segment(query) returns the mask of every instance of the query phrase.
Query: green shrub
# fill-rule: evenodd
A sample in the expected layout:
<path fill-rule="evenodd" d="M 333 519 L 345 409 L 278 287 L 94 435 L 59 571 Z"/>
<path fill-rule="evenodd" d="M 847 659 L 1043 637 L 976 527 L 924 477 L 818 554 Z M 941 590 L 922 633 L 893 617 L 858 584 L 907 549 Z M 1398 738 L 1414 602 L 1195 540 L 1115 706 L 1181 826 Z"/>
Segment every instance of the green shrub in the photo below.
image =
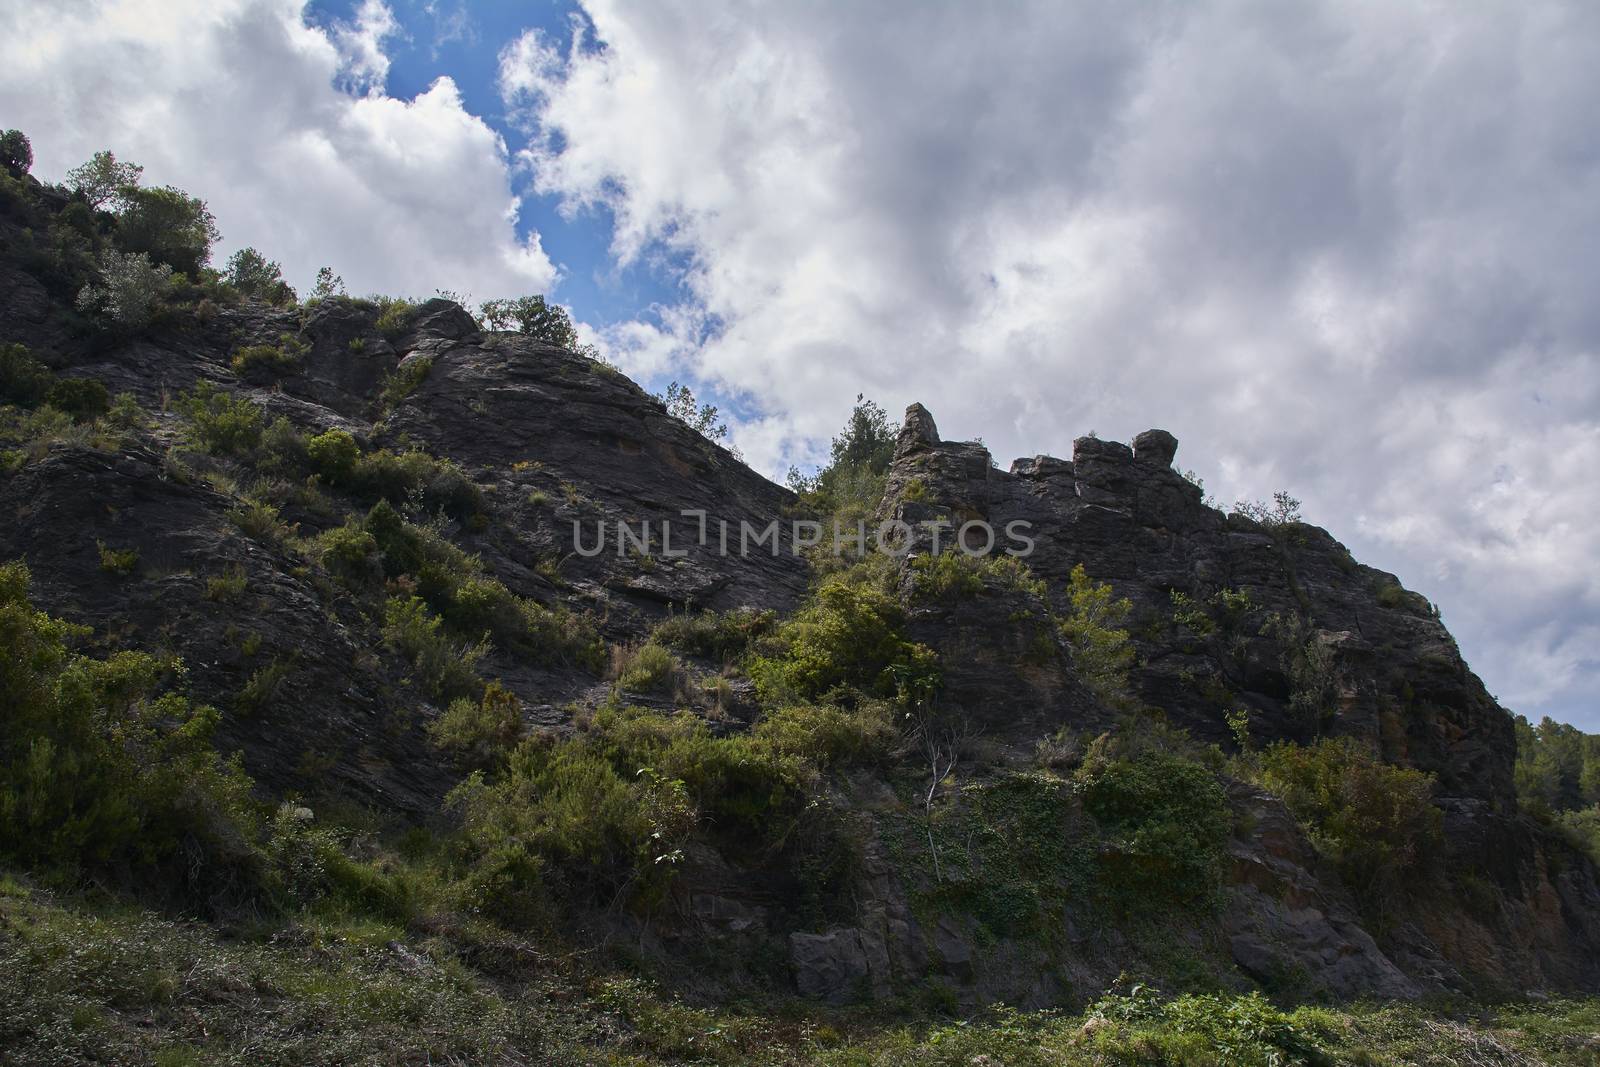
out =
<path fill-rule="evenodd" d="M 1214 774 L 1197 763 L 1174 754 L 1148 748 L 1123 751 L 1103 740 L 1093 745 L 1074 779 L 1086 809 L 1106 837 L 1099 856 L 1100 878 L 1124 907 L 1162 901 L 1214 904 L 1221 884 L 1222 864 L 1230 825 L 1225 795 Z"/>
<path fill-rule="evenodd" d="M 1215 624 L 1206 610 L 1203 602 L 1197 601 L 1181 591 L 1175 589 L 1170 592 L 1174 623 L 1189 630 L 1197 636 L 1204 637 L 1214 632 Z"/>
<path fill-rule="evenodd" d="M 657 625 L 652 634 L 652 641 L 687 655 L 700 657 L 723 663 L 734 662 L 743 658 L 759 639 L 771 633 L 777 624 L 777 614 L 770 610 L 761 610 L 745 607 L 722 613 L 706 612 L 675 614 Z"/>
<path fill-rule="evenodd" d="M 348 522 L 344 525 L 325 531 L 313 540 L 311 553 L 332 576 L 351 588 L 375 587 L 384 578 L 376 539 L 357 523 Z"/>
<path fill-rule="evenodd" d="M 362 454 L 357 460 L 349 477 L 349 488 L 367 500 L 385 500 L 396 506 L 418 501 L 429 513 L 441 510 L 455 519 L 469 520 L 482 509 L 482 494 L 460 466 L 449 460 L 436 458 L 414 449 L 401 453 L 379 450 Z"/>
<path fill-rule="evenodd" d="M 1235 503 L 1232 513 L 1242 515 L 1276 533 L 1280 532 L 1301 522 L 1300 502 L 1285 491 L 1281 490 L 1274 493 L 1271 502 L 1240 500 Z"/>
<path fill-rule="evenodd" d="M 920 895 L 926 905 L 972 916 L 989 934 L 1049 942 L 1059 933 L 1058 916 L 1069 901 L 1088 901 L 1094 888 L 1095 840 L 1069 782 L 1051 774 L 1007 773 L 995 778 L 970 782 L 947 794 L 938 805 L 928 801 L 922 814 L 905 827 L 910 840 L 900 845 L 907 860 L 915 863 L 932 886 Z"/>
<path fill-rule="evenodd" d="M 500 764 L 520 742 L 524 732 L 521 704 L 516 697 L 497 682 L 490 682 L 478 702 L 461 697 L 451 702 L 443 714 L 428 725 L 429 736 L 436 745 L 451 752 L 468 765 L 487 768 Z"/>
<path fill-rule="evenodd" d="M 33 407 L 43 401 L 54 380 L 52 372 L 30 354 L 27 348 L 20 344 L 0 344 L 0 401 L 12 403 L 25 407 Z"/>
<path fill-rule="evenodd" d="M 149 324 L 170 288 L 173 277 L 172 268 L 165 263 L 154 263 L 142 252 L 124 254 L 106 248 L 98 257 L 99 284 L 84 285 L 77 297 L 76 305 L 80 311 L 101 314 L 116 326 L 126 330 L 138 330 Z"/>
<path fill-rule="evenodd" d="M 913 577 L 913 589 L 919 599 L 932 600 L 962 599 L 974 597 L 982 593 L 984 586 L 977 559 L 959 551 L 951 551 L 933 555 L 916 556 L 910 561 Z"/>
<path fill-rule="evenodd" d="M 384 573 L 390 576 L 412 575 L 421 598 L 455 633 L 477 641 L 490 633 L 505 649 L 544 663 L 563 663 L 597 670 L 603 665 L 604 649 L 592 622 L 562 606 L 548 608 L 510 593 L 501 582 L 482 573 L 482 564 L 431 529 L 406 522 L 387 502 L 381 501 L 370 510 L 362 526 L 378 547 Z"/>
<path fill-rule="evenodd" d="M 492 883 L 504 883 L 506 864 L 522 877 L 538 876 L 577 896 L 599 889 L 612 895 L 637 877 L 670 876 L 671 865 L 654 863 L 671 850 L 653 851 L 669 841 L 656 835 L 666 828 L 676 838 L 684 832 L 682 826 L 657 827 L 646 808 L 643 776 L 623 777 L 602 755 L 583 743 L 552 744 L 530 739 L 514 752 L 504 773 L 491 785 L 476 772 L 451 794 L 450 804 L 462 813 L 464 837 L 479 854 L 479 864 L 489 863 Z M 498 916 L 527 909 L 526 903 L 513 897 L 512 901 L 487 900 L 487 910 Z"/>
<path fill-rule="evenodd" d="M 341 429 L 332 429 L 309 439 L 306 443 L 306 451 L 308 459 L 317 474 L 325 481 L 331 484 L 342 484 L 348 481 L 362 452 L 352 435 Z"/>
<path fill-rule="evenodd" d="M 751 750 L 764 756 L 785 760 L 799 760 L 819 768 L 840 764 L 875 763 L 887 759 L 897 738 L 894 715 L 888 702 L 865 700 L 850 710 L 824 705 L 794 706 L 780 708 L 764 714 L 753 727 L 747 742 Z"/>
<path fill-rule="evenodd" d="M 119 576 L 130 576 L 137 568 L 141 556 L 136 548 L 116 549 L 109 547 L 102 541 L 97 541 L 100 569 L 107 573 Z"/>
<path fill-rule="evenodd" d="M 1439 848 L 1442 816 L 1432 802 L 1434 780 L 1430 774 L 1383 763 L 1347 739 L 1324 739 L 1309 747 L 1279 742 L 1259 754 L 1254 775 L 1263 786 L 1280 796 L 1322 854 L 1329 856 L 1369 920 L 1383 924 L 1418 881 L 1427 874 Z"/>
<path fill-rule="evenodd" d="M 239 714 L 247 716 L 257 716 L 272 706 L 293 668 L 293 658 L 287 661 L 276 659 L 255 671 L 235 696 L 234 707 Z"/>
<path fill-rule="evenodd" d="M 307 908 L 319 905 L 361 916 L 374 916 L 403 926 L 415 916 L 416 906 L 407 881 L 350 858 L 342 847 L 338 830 L 318 825 L 310 809 L 284 802 L 273 817 L 264 849 L 272 886 L 281 901 L 294 907 Z"/>
<path fill-rule="evenodd" d="M 281 377 L 298 373 L 305 356 L 306 346 L 290 335 L 284 334 L 277 345 L 260 344 L 242 347 L 236 351 L 231 360 L 231 366 L 236 374 L 257 379 Z"/>
<path fill-rule="evenodd" d="M 262 433 L 263 416 L 261 408 L 247 399 L 233 397 L 205 381 L 199 381 L 192 392 L 181 399 L 180 408 L 188 416 L 196 440 L 207 452 L 219 455 L 234 455 L 253 450 L 259 445 Z"/>
<path fill-rule="evenodd" d="M 261 435 L 256 465 L 259 472 L 290 478 L 300 478 L 308 468 L 307 443 L 303 434 L 285 418 L 277 417 L 268 424 Z"/>
<path fill-rule="evenodd" d="M 443 621 L 431 613 L 422 598 L 412 597 L 389 597 L 386 604 L 383 632 L 386 645 L 408 662 L 428 693 L 436 699 L 451 700 L 461 696 L 477 700 L 484 685 L 476 673 L 476 664 L 489 652 L 486 643 L 470 644 L 451 641 L 441 630 Z"/>
<path fill-rule="evenodd" d="M 76 422 L 90 422 L 106 414 L 109 409 L 109 394 L 105 385 L 98 380 L 82 378 L 63 378 L 55 382 L 49 389 L 45 398 L 46 403 L 71 416 Z"/>
<path fill-rule="evenodd" d="M 256 500 L 250 500 L 226 512 L 227 516 L 245 534 L 258 542 L 280 544 L 290 536 L 293 530 L 280 520 L 280 510 L 273 504 Z"/>
<path fill-rule="evenodd" d="M 1594 806 L 1583 810 L 1564 812 L 1555 817 L 1556 824 L 1564 835 L 1591 858 L 1596 864 L 1600 864 L 1600 806 Z"/>
<path fill-rule="evenodd" d="M 464 575 L 458 572 L 442 575 L 435 581 L 425 583 L 431 595 L 429 599 L 438 606 L 447 624 L 459 632 L 474 636 L 494 634 L 515 639 L 521 637 L 522 619 L 517 598 L 498 580 L 475 573 Z M 428 566 L 424 565 L 418 572 L 426 577 L 430 576 Z"/>
<path fill-rule="evenodd" d="M 814 476 L 806 477 L 796 468 L 791 468 L 787 481 L 790 489 L 798 494 L 803 508 L 839 522 L 841 529 L 852 529 L 858 520 L 870 522 L 884 495 L 887 468 L 892 460 L 899 426 L 891 422 L 881 406 L 858 395 L 848 423 L 831 442 L 830 462 Z"/>
<path fill-rule="evenodd" d="M 71 652 L 67 646 L 90 632 L 34 610 L 27 597 L 28 569 L 17 563 L 0 566 L 0 646 L 8 650 L 0 664 L 0 786 L 0 854 L 19 862 L 105 868 L 113 864 L 158 862 L 184 855 L 180 876 L 206 882 L 222 880 L 225 870 L 250 861 L 247 840 L 254 814 L 248 799 L 249 783 L 237 766 L 223 763 L 209 744 L 218 713 L 173 693 L 161 693 L 162 679 L 176 675 L 178 666 L 143 653 L 121 652 L 99 661 Z"/>
<path fill-rule="evenodd" d="M 124 392 L 117 394 L 112 400 L 105 420 L 110 426 L 127 431 L 143 430 L 148 424 L 149 416 L 131 393 Z"/>
<path fill-rule="evenodd" d="M 98 441 L 91 427 L 75 423 L 67 414 L 47 405 L 26 413 L 14 408 L 0 408 L 0 440 L 21 445 L 25 460 L 37 460 L 46 455 L 57 444 L 92 446 Z"/>
<path fill-rule="evenodd" d="M 810 838 L 838 833 L 827 821 L 825 806 L 811 799 L 818 773 L 833 763 L 881 756 L 892 733 L 889 707 L 881 703 L 849 713 L 823 708 L 792 708 L 768 717 L 747 734 L 717 739 L 693 714 L 665 715 L 639 708 L 604 707 L 571 739 L 530 738 L 519 745 L 495 781 L 474 774 L 451 798 L 462 812 L 467 839 L 473 851 L 476 893 L 499 913 L 535 913 L 538 902 L 515 879 L 533 879 L 570 903 L 585 905 L 623 892 L 630 899 L 656 899 L 670 879 L 693 833 L 712 834 L 727 846 L 783 854 L 792 864 L 814 863 L 820 850 Z"/>
<path fill-rule="evenodd" d="M 203 201 L 169 186 L 161 188 L 124 188 L 118 192 L 124 202 L 115 238 L 125 252 L 148 254 L 151 260 L 191 277 L 197 277 L 210 258 L 211 245 L 219 238 L 214 218 Z"/>
<path fill-rule="evenodd" d="M 894 570 L 887 557 L 875 556 L 824 578 L 808 603 L 778 627 L 768 650 L 753 660 L 749 671 L 763 699 L 775 704 L 817 701 L 840 689 L 855 688 L 874 696 L 897 696 L 907 675 L 925 679 L 937 676 L 933 651 L 903 638 L 904 611 L 892 587 Z"/>
<path fill-rule="evenodd" d="M 269 260 L 254 248 L 247 247 L 237 251 L 228 260 L 225 276 L 227 283 L 243 294 L 279 307 L 292 307 L 296 302 L 296 293 L 283 279 L 280 264 Z"/>
<path fill-rule="evenodd" d="M 378 296 L 373 299 L 378 311 L 374 327 L 385 337 L 392 339 L 401 335 L 409 328 L 418 305 L 407 299 Z"/>
<path fill-rule="evenodd" d="M 247 585 L 246 573 L 242 566 L 235 565 L 227 570 L 224 574 L 211 577 L 207 580 L 206 599 L 219 602 L 235 602 L 243 595 Z"/>
<path fill-rule="evenodd" d="M 480 312 L 482 318 L 492 330 L 501 331 L 513 328 L 517 332 L 569 350 L 577 350 L 579 337 L 565 308 L 547 303 L 542 294 L 512 299 L 487 300 L 482 306 Z"/>
<path fill-rule="evenodd" d="M 1044 582 L 1034 578 L 1028 567 L 1020 559 L 1008 555 L 976 556 L 953 550 L 934 555 L 920 555 L 912 558 L 913 590 L 919 599 L 938 600 L 960 599 L 978 596 L 991 587 L 1001 592 L 1045 598 L 1049 590 Z"/>
<path fill-rule="evenodd" d="M 1520 804 L 1536 816 L 1547 817 L 1561 812 L 1577 810 L 1600 803 L 1600 737 L 1585 734 L 1573 726 L 1555 721 L 1547 716 L 1536 724 L 1519 714 L 1512 720 L 1517 740 L 1517 755 L 1514 767 L 1514 779 Z"/>
<path fill-rule="evenodd" d="M 622 690 L 643 693 L 670 693 L 680 672 L 679 664 L 670 651 L 658 644 L 648 643 L 623 652 L 617 670 L 617 684 Z"/>
<path fill-rule="evenodd" d="M 1256 991 L 1245 995 L 1189 994 L 1164 1001 L 1157 990 L 1137 984 L 1126 993 L 1106 995 L 1089 1008 L 1088 1016 L 1114 1025 L 1087 1029 L 1091 1035 L 1089 1052 L 1096 1062 L 1137 1062 L 1184 1064 L 1225 1064 L 1234 1067 L 1286 1067 L 1291 1064 L 1321 1063 L 1325 1058 L 1315 1032 L 1293 1015 L 1277 1008 Z"/>
<path fill-rule="evenodd" d="M 414 356 L 404 361 L 384 378 L 380 395 L 380 404 L 385 408 L 391 408 L 410 395 L 426 380 L 432 369 L 432 359 L 424 356 Z"/>
<path fill-rule="evenodd" d="M 1128 688 L 1128 673 L 1134 661 L 1134 650 L 1125 626 L 1132 609 L 1131 600 L 1115 598 L 1111 586 L 1091 580 L 1081 563 L 1072 569 L 1068 591 L 1072 611 L 1060 620 L 1060 629 L 1071 650 L 1075 668 L 1088 686 L 1103 701 L 1116 705 L 1125 702 Z"/>
<path fill-rule="evenodd" d="M 532 601 L 519 598 L 517 602 L 522 630 L 512 645 L 541 662 L 567 664 L 598 672 L 604 664 L 604 645 L 592 620 L 587 616 L 571 610 L 562 605 L 547 608 Z"/>

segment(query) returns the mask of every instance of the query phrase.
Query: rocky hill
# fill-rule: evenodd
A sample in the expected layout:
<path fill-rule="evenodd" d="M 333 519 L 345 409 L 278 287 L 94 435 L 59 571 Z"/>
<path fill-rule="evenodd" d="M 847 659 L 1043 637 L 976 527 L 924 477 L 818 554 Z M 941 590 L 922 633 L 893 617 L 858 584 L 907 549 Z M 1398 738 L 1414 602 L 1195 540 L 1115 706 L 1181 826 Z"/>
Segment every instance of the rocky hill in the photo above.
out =
<path fill-rule="evenodd" d="M 439 839 L 439 867 L 472 888 L 473 911 L 513 929 L 552 929 L 583 945 L 629 943 L 644 968 L 689 996 L 762 995 L 885 1005 L 927 995 L 962 1011 L 1001 1001 L 1025 1007 L 1080 1006 L 1125 973 L 1162 983 L 1304 999 L 1584 993 L 1600 988 L 1600 881 L 1593 859 L 1517 806 L 1512 717 L 1487 694 L 1428 602 L 1292 513 L 1223 514 L 1172 466 L 1178 442 L 1155 429 L 1126 444 L 1081 437 L 1069 459 L 1038 455 L 1000 468 L 982 444 L 942 441 L 929 411 L 909 409 L 869 502 L 870 524 L 903 522 L 915 535 L 904 556 L 795 551 L 796 522 L 867 519 L 769 483 L 608 365 L 529 335 L 491 331 L 458 304 L 325 299 L 273 307 L 208 276 L 168 283 L 151 318 L 131 328 L 78 307 L 117 234 L 115 219 L 26 176 L 9 178 L 0 230 L 0 345 L 7 346 L 0 561 L 24 561 L 33 608 L 91 629 L 78 650 L 96 658 L 134 649 L 162 658 L 163 688 L 220 709 L 213 745 L 240 755 L 257 803 L 364 826 L 380 841 L 424 830 Z M 1031 553 L 949 551 L 962 525 L 1028 532 Z M 720 523 L 778 533 L 777 546 L 722 552 Z M 603 768 L 611 792 L 581 792 L 563 767 Z M 653 538 L 617 547 L 619 523 Z"/>

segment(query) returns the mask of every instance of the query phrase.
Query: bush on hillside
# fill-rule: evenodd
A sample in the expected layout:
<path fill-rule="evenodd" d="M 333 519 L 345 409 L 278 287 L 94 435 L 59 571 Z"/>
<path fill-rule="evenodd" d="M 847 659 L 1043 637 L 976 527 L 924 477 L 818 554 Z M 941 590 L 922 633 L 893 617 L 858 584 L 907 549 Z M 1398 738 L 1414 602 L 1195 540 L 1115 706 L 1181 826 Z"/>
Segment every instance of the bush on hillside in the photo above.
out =
<path fill-rule="evenodd" d="M 773 704 L 817 701 L 846 688 L 877 696 L 898 696 L 909 678 L 918 686 L 931 689 L 936 683 L 937 669 L 934 653 L 925 646 L 908 641 L 902 634 L 906 616 L 893 587 L 894 565 L 887 557 L 875 556 L 824 578 L 806 605 L 782 623 L 768 643 L 771 647 L 752 662 L 750 673 L 764 699 Z"/>
<path fill-rule="evenodd" d="M 28 600 L 28 568 L 16 562 L 0 567 L 0 645 L 8 650 L 0 662 L 0 773 L 0 854 L 22 863 L 105 870 L 179 860 L 185 876 L 214 886 L 239 875 L 253 857 L 247 840 L 254 829 L 254 812 L 248 798 L 250 783 L 236 764 L 223 763 L 209 742 L 219 714 L 164 689 L 166 679 L 181 676 L 181 666 L 135 651 L 95 660 L 70 649 L 90 631 L 37 612 Z"/>
<path fill-rule="evenodd" d="M 7 402 L 30 408 L 42 402 L 54 381 L 54 375 L 46 366 L 33 357 L 25 346 L 20 344 L 0 344 L 0 402 Z"/>
<path fill-rule="evenodd" d="M 263 421 L 262 408 L 245 398 L 232 396 L 204 380 L 197 383 L 193 391 L 181 398 L 180 407 L 189 418 L 194 438 L 206 451 L 216 455 L 234 455 L 254 450 L 261 441 Z"/>
<path fill-rule="evenodd" d="M 777 612 L 746 607 L 723 612 L 688 612 L 673 615 L 656 626 L 651 640 L 686 655 L 699 657 L 721 663 L 730 663 L 742 659 L 759 639 L 771 633 L 777 623 Z"/>
<path fill-rule="evenodd" d="M 412 597 L 389 597 L 385 607 L 383 634 L 386 645 L 409 664 L 425 692 L 435 699 L 450 700 L 458 698 L 479 699 L 484 684 L 476 673 L 476 664 L 490 651 L 487 644 L 455 641 L 442 631 L 443 620 L 432 613 L 422 598 Z"/>
<path fill-rule="evenodd" d="M 487 769 L 500 764 L 520 742 L 524 733 L 521 704 L 514 695 L 497 682 L 490 682 L 477 702 L 462 697 L 452 701 L 443 714 L 428 725 L 429 736 L 436 745 L 452 753 L 467 766 Z"/>
<path fill-rule="evenodd" d="M 1256 777 L 1263 786 L 1280 796 L 1319 849 L 1333 861 L 1367 918 L 1382 924 L 1427 870 L 1441 843 L 1441 814 L 1432 802 L 1434 779 L 1424 772 L 1385 764 L 1346 739 L 1325 739 L 1307 747 L 1281 742 L 1259 753 Z"/>
<path fill-rule="evenodd" d="M 1075 668 L 1088 686 L 1105 702 L 1115 705 L 1125 701 L 1128 687 L 1128 676 L 1135 654 L 1125 625 L 1132 610 L 1132 602 L 1125 598 L 1117 599 L 1110 585 L 1091 580 L 1081 563 L 1072 569 L 1068 591 L 1071 609 L 1060 621 L 1061 631 L 1071 650 Z"/>
<path fill-rule="evenodd" d="M 569 350 L 575 350 L 578 346 L 577 332 L 567 311 L 558 305 L 549 304 L 541 294 L 513 299 L 500 299 L 487 301 L 481 306 L 480 315 L 492 330 L 501 331 L 511 330 Z"/>
<path fill-rule="evenodd" d="M 98 284 L 87 285 L 79 292 L 76 303 L 79 310 L 102 315 L 114 325 L 125 330 L 138 330 L 149 324 L 169 287 L 173 271 L 167 263 L 154 263 L 144 252 L 120 253 L 106 248 L 98 258 Z"/>
<path fill-rule="evenodd" d="M 150 261 L 195 279 L 210 260 L 212 246 L 220 237 L 212 214 L 204 201 L 169 186 L 160 188 L 125 188 L 119 192 L 124 203 L 116 233 L 116 241 L 125 252 L 148 255 Z"/>
<path fill-rule="evenodd" d="M 95 379 L 83 378 L 62 378 L 52 384 L 45 397 L 45 403 L 71 416 L 76 422 L 89 423 L 107 414 L 110 407 L 109 391 L 103 383 Z"/>

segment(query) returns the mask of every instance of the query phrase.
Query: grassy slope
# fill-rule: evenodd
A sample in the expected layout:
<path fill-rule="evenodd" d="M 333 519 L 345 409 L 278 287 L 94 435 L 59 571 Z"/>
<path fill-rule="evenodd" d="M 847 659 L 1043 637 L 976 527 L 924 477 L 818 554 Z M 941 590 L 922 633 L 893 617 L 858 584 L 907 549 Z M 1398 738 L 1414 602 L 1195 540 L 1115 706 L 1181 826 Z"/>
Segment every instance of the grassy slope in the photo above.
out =
<path fill-rule="evenodd" d="M 1188 997 L 1169 1000 L 1137 994 L 1109 997 L 1083 1015 L 998 1013 L 962 1022 L 825 1013 L 794 1004 L 759 1011 L 703 1010 L 657 996 L 648 986 L 488 927 L 440 924 L 426 937 L 366 918 L 307 914 L 294 921 L 223 927 L 174 920 L 110 899 L 60 894 L 0 875 L 0 1062 L 22 1064 L 416 1064 L 433 1063 L 948 1065 L 1296 1063 L 1417 1064 L 1594 1064 L 1600 1061 L 1600 1000 L 1494 1007 L 1454 1005 L 1276 1009 L 1258 998 Z"/>

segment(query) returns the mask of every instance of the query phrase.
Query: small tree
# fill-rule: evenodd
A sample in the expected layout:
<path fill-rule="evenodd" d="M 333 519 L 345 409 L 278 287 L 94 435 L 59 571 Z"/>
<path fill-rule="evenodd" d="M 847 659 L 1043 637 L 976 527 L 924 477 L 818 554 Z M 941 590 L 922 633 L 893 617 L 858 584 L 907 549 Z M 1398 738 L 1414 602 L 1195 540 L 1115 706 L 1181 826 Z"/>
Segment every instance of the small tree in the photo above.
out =
<path fill-rule="evenodd" d="M 245 295 L 260 299 L 276 306 L 282 306 L 294 303 L 296 298 L 294 291 L 284 280 L 278 263 L 268 260 L 253 247 L 246 247 L 234 253 L 227 262 L 226 275 L 228 282 Z"/>
<path fill-rule="evenodd" d="M 790 489 L 808 498 L 808 503 L 821 512 L 834 514 L 848 526 L 854 517 L 869 518 L 883 497 L 887 469 L 892 461 L 899 425 L 890 421 L 883 407 L 859 394 L 848 422 L 831 443 L 830 463 L 813 476 L 808 477 L 792 466 L 786 479 Z"/>
<path fill-rule="evenodd" d="M 102 314 L 124 329 L 137 329 L 148 324 L 172 273 L 172 268 L 164 263 L 153 264 L 145 253 L 120 253 L 107 249 L 100 257 L 101 285 L 88 285 L 78 294 L 77 305 L 80 310 Z"/>
<path fill-rule="evenodd" d="M 346 295 L 345 287 L 342 276 L 336 275 L 330 266 L 324 266 L 319 269 L 311 295 L 311 300 L 323 300 Z"/>
<path fill-rule="evenodd" d="M 498 331 L 512 330 L 569 350 L 576 350 L 578 345 L 577 332 L 567 311 L 559 305 L 549 304 L 541 294 L 514 299 L 487 300 L 481 307 L 481 316 L 491 329 Z"/>
<path fill-rule="evenodd" d="M 69 171 L 66 176 L 67 186 L 82 195 L 93 208 L 102 209 L 110 206 L 120 209 L 124 204 L 128 191 L 137 189 L 143 172 L 143 167 L 135 163 L 118 161 L 111 151 L 99 151 L 87 162 Z"/>
<path fill-rule="evenodd" d="M 1301 521 L 1300 502 L 1285 491 L 1281 490 L 1274 493 L 1270 504 L 1264 502 L 1241 500 L 1236 503 L 1233 510 L 1270 529 L 1280 529 Z"/>
<path fill-rule="evenodd" d="M 1111 585 L 1092 581 L 1080 562 L 1071 572 L 1069 590 L 1072 612 L 1060 620 L 1060 628 L 1071 649 L 1074 665 L 1088 686 L 1104 701 L 1115 704 L 1126 700 L 1128 673 L 1133 663 L 1135 652 L 1124 624 L 1132 610 L 1132 602 L 1126 598 L 1116 599 Z"/>
<path fill-rule="evenodd" d="M 30 140 L 18 129 L 9 129 L 0 134 L 0 166 L 5 167 L 14 177 L 20 177 L 29 171 L 33 162 L 33 156 Z"/>
<path fill-rule="evenodd" d="M 726 438 L 729 432 L 728 427 L 718 421 L 719 409 L 714 404 L 697 404 L 697 399 L 689 387 L 673 380 L 664 394 L 656 397 L 664 403 L 669 414 L 680 419 L 709 440 L 720 441 Z"/>
<path fill-rule="evenodd" d="M 152 260 L 170 265 L 175 270 L 194 276 L 209 262 L 212 244 L 220 238 L 215 222 L 204 201 L 169 186 L 155 189 L 125 189 L 122 194 L 126 203 L 120 217 L 118 240 L 125 252 L 146 252 Z"/>
<path fill-rule="evenodd" d="M 893 458 L 898 425 L 891 423 L 885 410 L 859 393 L 850 419 L 841 433 L 831 442 L 831 466 L 852 469 L 862 469 L 878 475 L 886 472 Z"/>

